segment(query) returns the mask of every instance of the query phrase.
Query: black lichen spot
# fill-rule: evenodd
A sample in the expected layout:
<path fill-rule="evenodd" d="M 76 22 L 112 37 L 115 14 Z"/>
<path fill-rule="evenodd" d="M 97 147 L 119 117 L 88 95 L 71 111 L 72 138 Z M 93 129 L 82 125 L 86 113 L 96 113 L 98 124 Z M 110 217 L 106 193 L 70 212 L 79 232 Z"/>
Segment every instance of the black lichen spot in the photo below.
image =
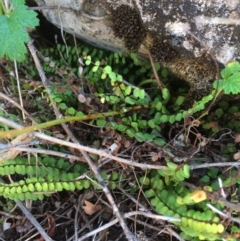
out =
<path fill-rule="evenodd" d="M 147 32 L 144 27 L 143 24 L 142 20 L 138 11 L 137 10 L 126 5 L 122 5 L 115 9 L 111 9 L 112 28 L 116 37 L 122 38 L 126 47 L 129 51 L 137 51 L 144 40 L 146 38 Z"/>
<path fill-rule="evenodd" d="M 151 47 L 150 48 L 150 52 L 152 55 L 155 61 L 162 62 L 167 62 L 171 60 L 176 57 L 177 53 L 177 51 L 173 49 L 169 43 L 167 42 L 165 42 L 158 38 L 155 38 Z"/>

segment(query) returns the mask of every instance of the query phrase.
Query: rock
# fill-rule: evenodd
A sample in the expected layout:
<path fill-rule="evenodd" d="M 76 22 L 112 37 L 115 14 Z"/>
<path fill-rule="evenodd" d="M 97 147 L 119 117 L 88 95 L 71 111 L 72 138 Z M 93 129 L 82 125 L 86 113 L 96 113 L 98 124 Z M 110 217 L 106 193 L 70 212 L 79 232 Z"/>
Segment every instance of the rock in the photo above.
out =
<path fill-rule="evenodd" d="M 171 70 L 176 76 L 189 82 L 191 87 L 191 96 L 200 97 L 208 93 L 211 87 L 209 82 L 217 78 L 219 73 L 217 62 L 224 65 L 233 59 L 240 60 L 240 0 L 170 0 L 166 1 L 162 0 L 35 0 L 39 6 L 56 6 L 56 8 L 44 9 L 43 12 L 49 21 L 66 31 L 96 46 L 114 51 L 118 50 L 127 51 L 137 51 L 141 54 L 148 57 L 148 50 L 152 54 L 154 60 L 159 62 L 165 67 Z"/>
<path fill-rule="evenodd" d="M 35 0 L 39 6 L 51 6 L 51 8 L 42 10 L 48 20 L 60 28 L 62 27 L 66 32 L 73 33 L 78 37 L 97 46 L 113 50 L 119 49 L 126 50 L 126 47 L 121 39 L 114 36 L 109 18 L 109 13 L 102 7 L 101 2 L 116 10 L 124 4 L 137 9 L 143 22 L 145 28 L 152 33 L 154 37 L 158 37 L 165 43 L 167 42 L 175 48 L 189 51 L 196 57 L 200 56 L 205 52 L 209 50 L 214 54 L 219 62 L 225 64 L 231 60 L 240 58 L 240 2 L 237 0 L 172 0 L 165 1 L 161 0 L 65 0 Z M 128 17 L 126 13 L 124 17 Z"/>

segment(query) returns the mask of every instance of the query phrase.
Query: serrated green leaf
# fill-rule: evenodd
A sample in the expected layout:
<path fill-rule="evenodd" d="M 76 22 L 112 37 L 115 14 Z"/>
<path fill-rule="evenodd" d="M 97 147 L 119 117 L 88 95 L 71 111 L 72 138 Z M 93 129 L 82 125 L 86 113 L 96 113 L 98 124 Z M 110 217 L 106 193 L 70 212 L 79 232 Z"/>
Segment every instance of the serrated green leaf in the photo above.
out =
<path fill-rule="evenodd" d="M 11 60 L 15 60 L 20 62 L 25 59 L 25 54 L 28 52 L 24 43 L 28 43 L 30 39 L 25 27 L 29 27 L 33 28 L 39 24 L 38 20 L 34 11 L 28 10 L 25 5 L 19 4 L 14 9 L 8 16 L 0 15 L 0 36 L 1 34 L 0 43 L 0 58 L 5 55 Z"/>
<path fill-rule="evenodd" d="M 221 72 L 221 76 L 225 79 L 227 79 L 232 74 L 239 71 L 240 69 L 240 64 L 236 61 L 229 63 Z"/>
<path fill-rule="evenodd" d="M 227 78 L 225 81 L 224 89 L 223 89 L 225 94 L 236 94 L 240 93 L 240 72 L 236 72 L 232 74 L 231 77 Z"/>

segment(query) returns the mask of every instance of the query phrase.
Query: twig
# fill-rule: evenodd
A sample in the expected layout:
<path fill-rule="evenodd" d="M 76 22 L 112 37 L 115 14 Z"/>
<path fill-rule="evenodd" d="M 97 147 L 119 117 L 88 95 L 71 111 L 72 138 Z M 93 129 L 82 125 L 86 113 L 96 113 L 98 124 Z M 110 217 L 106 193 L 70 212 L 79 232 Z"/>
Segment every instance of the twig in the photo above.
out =
<path fill-rule="evenodd" d="M 240 219 L 238 218 L 234 218 L 231 216 L 224 213 L 216 208 L 212 205 L 211 204 L 207 204 L 207 205 L 211 210 L 224 217 L 232 220 L 232 221 L 240 224 Z"/>
<path fill-rule="evenodd" d="M 153 69 L 154 75 L 158 83 L 159 88 L 162 90 L 164 87 L 164 86 L 160 80 L 159 76 L 156 70 L 154 62 L 151 54 L 149 50 L 147 50 L 150 61 Z"/>
<path fill-rule="evenodd" d="M 140 209 L 144 211 L 144 212 L 152 214 L 152 212 L 143 205 L 140 203 L 139 204 L 137 199 L 136 199 L 131 195 L 127 193 L 124 189 L 119 186 L 118 185 L 118 189 L 121 190 L 124 194 L 125 195 L 130 199 L 136 204 L 138 203 L 139 208 L 142 208 Z"/>
<path fill-rule="evenodd" d="M 41 139 L 43 139 L 49 141 L 53 143 L 62 145 L 70 147 L 83 151 L 95 154 L 100 156 L 101 157 L 105 157 L 118 162 L 126 164 L 129 166 L 136 167 L 138 167 L 144 170 L 149 169 L 155 169 L 157 170 L 162 169 L 166 170 L 169 169 L 165 166 L 154 165 L 146 164 L 142 164 L 128 159 L 124 159 L 113 155 L 104 151 L 105 150 L 99 150 L 89 147 L 78 144 L 73 143 L 62 140 L 49 136 L 46 135 L 42 133 L 35 132 L 31 134 L 33 134 L 37 137 Z"/>
<path fill-rule="evenodd" d="M 85 160 L 81 157 L 74 155 L 66 153 L 59 152 L 50 150 L 34 148 L 20 147 L 18 146 L 13 148 L 15 149 L 29 153 L 40 153 L 48 155 L 56 156 L 61 157 L 67 159 L 69 159 L 70 162 L 73 162 L 73 160 L 86 163 L 86 160 Z M 1 151 L 1 147 L 0 149 Z"/>
<path fill-rule="evenodd" d="M 0 211 L 0 213 L 2 216 L 6 216 L 13 219 L 24 219 L 25 217 L 17 215 L 12 215 L 6 212 L 2 211 Z"/>
<path fill-rule="evenodd" d="M 219 163 L 210 163 L 195 165 L 190 165 L 190 169 L 193 170 L 205 168 L 218 167 L 234 166 L 240 166 L 240 162 L 221 162 Z"/>
<path fill-rule="evenodd" d="M 12 99 L 8 97 L 8 96 L 1 92 L 0 93 L 0 98 L 2 98 L 6 100 L 12 104 L 20 109 L 32 122 L 36 124 L 35 120 L 34 120 L 30 114 L 23 108 L 24 107 L 20 105 Z"/>
<path fill-rule="evenodd" d="M 32 214 L 22 203 L 23 202 L 17 201 L 15 201 L 19 208 L 20 208 L 27 218 L 34 226 L 39 232 L 45 240 L 46 241 L 53 241 L 47 234 L 40 224 L 39 223 Z"/>
<path fill-rule="evenodd" d="M 182 221 L 178 218 L 175 218 L 158 215 L 146 213 L 147 212 L 138 211 L 135 211 L 131 212 L 124 214 L 124 218 L 126 218 L 137 215 L 143 215 L 143 216 L 157 220 L 161 220 L 178 222 Z M 88 237 L 92 236 L 97 233 L 110 227 L 117 223 L 118 221 L 116 218 L 108 223 L 84 235 L 80 238 L 79 237 L 78 241 L 81 241 L 87 238 Z"/>
<path fill-rule="evenodd" d="M 22 106 L 22 110 L 23 108 L 23 103 L 21 90 L 19 78 L 17 66 L 17 62 L 18 61 L 14 60 L 14 64 L 16 79 L 17 80 L 18 92 L 20 104 Z M 22 113 L 23 120 L 25 120 L 26 116 L 25 118 L 25 114 L 23 110 Z"/>

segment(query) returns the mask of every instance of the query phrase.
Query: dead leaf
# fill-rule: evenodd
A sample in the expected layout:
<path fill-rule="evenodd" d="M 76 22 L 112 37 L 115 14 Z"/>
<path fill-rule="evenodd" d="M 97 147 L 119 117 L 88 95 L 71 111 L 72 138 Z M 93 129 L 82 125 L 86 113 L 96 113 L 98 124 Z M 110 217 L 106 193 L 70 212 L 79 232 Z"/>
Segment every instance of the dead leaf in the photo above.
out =
<path fill-rule="evenodd" d="M 84 103 L 86 102 L 86 98 L 83 94 L 79 94 L 78 97 L 79 102 Z"/>
<path fill-rule="evenodd" d="M 240 158 L 240 151 L 238 151 L 238 152 L 234 154 L 234 160 L 239 160 Z"/>
<path fill-rule="evenodd" d="M 84 201 L 85 205 L 86 206 L 82 206 L 82 207 L 86 214 L 91 215 L 92 215 L 98 211 L 102 209 L 102 205 L 99 204 L 99 205 L 92 204 L 92 203 L 86 200 Z"/>
<path fill-rule="evenodd" d="M 27 134 L 22 134 L 20 135 L 7 144 L 6 145 L 1 143 L 0 144 L 0 148 L 1 146 L 3 150 L 0 150 L 0 162 L 2 162 L 6 161 L 10 159 L 14 159 L 21 151 L 17 149 L 14 148 L 14 146 L 17 146 L 26 143 L 26 144 L 30 142 L 33 139 Z M 8 148 L 4 149 L 5 146 L 11 148 Z M 12 146 L 13 148 L 10 147 Z"/>
<path fill-rule="evenodd" d="M 155 162 L 162 157 L 162 152 L 157 152 L 159 153 L 155 153 L 151 156 L 153 157 L 151 158 L 153 162 Z"/>
<path fill-rule="evenodd" d="M 234 136 L 234 139 L 235 143 L 239 143 L 240 141 L 240 134 L 238 133 L 237 132 Z"/>
<path fill-rule="evenodd" d="M 110 152 L 113 154 L 117 154 L 121 146 L 121 144 L 117 142 L 113 143 L 109 148 Z"/>
<path fill-rule="evenodd" d="M 56 229 L 56 223 L 54 217 L 51 215 L 47 214 L 48 220 L 48 224 L 49 226 L 47 228 L 47 234 L 51 237 L 55 235 Z M 41 236 L 42 237 L 38 240 L 40 241 L 44 241 L 45 239 Z"/>

